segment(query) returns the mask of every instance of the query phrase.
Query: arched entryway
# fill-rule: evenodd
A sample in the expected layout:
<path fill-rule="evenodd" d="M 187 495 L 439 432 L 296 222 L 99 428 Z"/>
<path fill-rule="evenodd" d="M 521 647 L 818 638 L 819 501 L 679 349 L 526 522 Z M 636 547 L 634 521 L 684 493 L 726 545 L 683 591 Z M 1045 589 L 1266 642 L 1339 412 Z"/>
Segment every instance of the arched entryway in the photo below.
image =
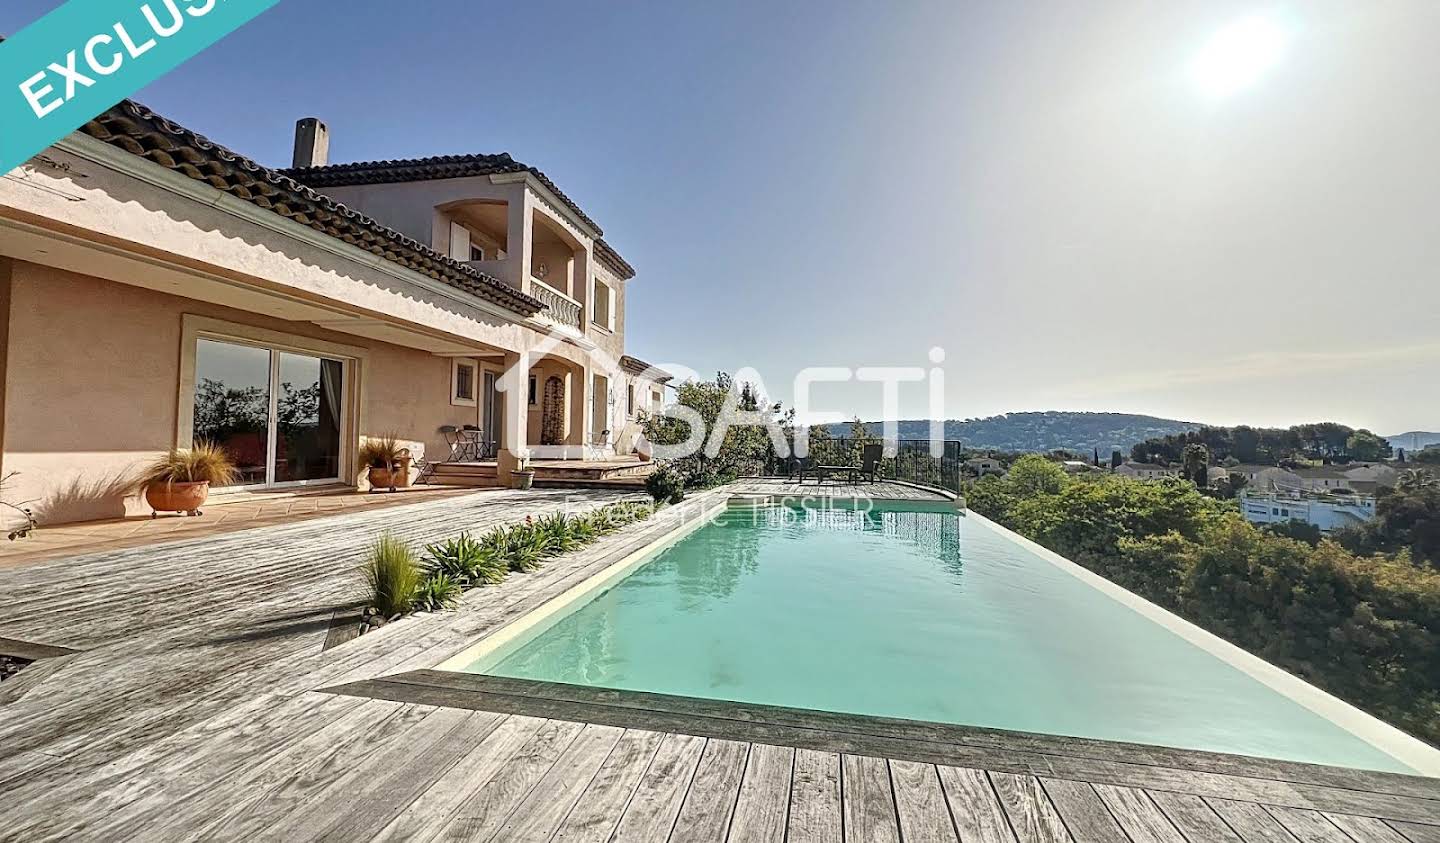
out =
<path fill-rule="evenodd" d="M 563 444 L 565 432 L 566 408 L 565 401 L 565 385 L 562 378 L 552 375 L 546 379 L 543 391 L 541 427 L 541 445 L 558 445 Z"/>

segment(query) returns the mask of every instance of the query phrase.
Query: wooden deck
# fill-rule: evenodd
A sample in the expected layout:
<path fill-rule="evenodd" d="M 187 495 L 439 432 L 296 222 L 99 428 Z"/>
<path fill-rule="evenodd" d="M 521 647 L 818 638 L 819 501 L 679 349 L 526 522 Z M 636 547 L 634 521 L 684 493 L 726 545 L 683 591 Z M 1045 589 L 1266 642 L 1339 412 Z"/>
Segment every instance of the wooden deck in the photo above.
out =
<path fill-rule="evenodd" d="M 355 568 L 361 549 L 384 528 L 424 541 L 566 506 L 592 506 L 620 496 L 609 490 L 497 490 L 163 545 L 115 550 L 0 570 L 0 637 L 65 648 L 0 686 L 0 840 L 604 840 L 1031 841 L 1310 841 L 1428 843 L 1440 842 L 1440 788 L 1434 780 L 1157 748 L 574 688 L 432 672 L 434 664 L 645 545 L 675 525 L 648 521 L 496 588 L 470 592 L 460 611 L 413 617 L 341 646 L 323 650 L 331 615 L 360 597 Z M 813 494 L 815 487 L 760 481 L 741 485 L 750 492 Z M 833 492 L 924 496 L 913 488 L 878 484 Z"/>

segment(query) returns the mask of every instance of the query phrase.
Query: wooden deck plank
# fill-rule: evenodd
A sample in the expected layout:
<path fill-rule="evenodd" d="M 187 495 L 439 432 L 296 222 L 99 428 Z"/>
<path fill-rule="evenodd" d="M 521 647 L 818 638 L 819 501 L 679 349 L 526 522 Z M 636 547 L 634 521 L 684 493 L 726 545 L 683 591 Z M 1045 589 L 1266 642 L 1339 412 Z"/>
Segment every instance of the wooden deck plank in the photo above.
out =
<path fill-rule="evenodd" d="M 1134 843 L 1186 843 L 1185 838 L 1154 803 L 1144 790 L 1102 784 L 1098 784 L 1093 787 L 1121 827 Z"/>
<path fill-rule="evenodd" d="M 796 753 L 790 800 L 787 840 L 791 843 L 843 843 L 843 815 L 841 795 L 841 755 L 799 748 Z"/>
<path fill-rule="evenodd" d="M 490 779 L 528 742 L 532 740 L 546 721 L 529 717 L 509 716 L 490 735 L 441 778 L 414 800 L 373 838 L 375 842 L 429 839 L 439 831 L 459 809 L 477 785 Z"/>
<path fill-rule="evenodd" d="M 744 775 L 750 747 L 747 743 L 721 740 L 708 740 L 670 837 L 671 843 L 712 843 L 726 839 Z"/>
<path fill-rule="evenodd" d="M 1009 823 L 1020 843 L 1072 843 L 1072 839 L 1059 814 L 1049 800 L 1038 779 L 1034 776 L 990 772 L 989 776 Z"/>
<path fill-rule="evenodd" d="M 531 792 L 513 811 L 493 838 L 500 841 L 519 840 L 548 840 L 555 832 L 620 741 L 625 731 L 615 727 L 591 724 L 584 727 L 580 734 Z"/>
<path fill-rule="evenodd" d="M 985 772 L 973 769 L 944 766 L 938 766 L 937 769 L 952 816 L 962 841 L 984 843 L 1015 843 L 1016 839 L 994 787 Z"/>
<path fill-rule="evenodd" d="M 1259 804 L 1210 797 L 1207 802 L 1246 843 L 1297 843 L 1296 838 L 1292 835 Z"/>
<path fill-rule="evenodd" d="M 1149 796 L 1191 843 L 1241 843 L 1240 839 L 1225 821 L 1199 796 L 1168 791 L 1151 791 Z"/>
<path fill-rule="evenodd" d="M 157 837 L 195 840 L 248 839 L 288 814 L 413 727 L 435 710 L 429 707 L 372 701 L 363 707 L 345 713 L 304 740 L 293 742 L 279 752 L 258 761 L 243 773 L 186 800 L 181 807 L 152 828 Z"/>
<path fill-rule="evenodd" d="M 788 814 L 795 749 L 756 743 L 751 746 L 731 821 L 728 839 L 732 843 L 778 843 L 784 839 Z"/>
<path fill-rule="evenodd" d="M 366 757 L 361 763 L 328 782 L 326 786 L 261 831 L 255 836 L 272 839 L 316 839 L 343 825 L 350 819 L 375 819 L 368 805 L 368 798 L 383 799 L 382 810 L 392 803 L 379 789 L 387 785 L 407 790 L 412 783 L 400 779 L 397 770 L 412 774 L 412 765 L 453 764 L 459 755 L 451 755 L 449 736 L 465 740 L 472 730 L 468 725 L 472 713 L 448 709 L 436 709 L 386 744 L 383 750 Z M 492 715 L 474 722 L 482 736 L 498 723 L 499 717 Z M 388 814 L 379 825 L 390 820 Z M 411 796 L 418 795 L 418 787 Z"/>
<path fill-rule="evenodd" d="M 491 839 L 509 815 L 546 775 L 584 729 L 583 724 L 560 721 L 547 721 L 537 731 L 535 735 L 488 778 L 475 783 L 474 789 L 448 820 L 428 836 L 417 835 L 416 840 L 428 839 L 458 841 Z"/>
<path fill-rule="evenodd" d="M 1094 787 L 1088 783 L 1041 777 L 1041 784 L 1074 839 L 1079 843 L 1102 843 L 1126 839 L 1126 835 Z"/>
<path fill-rule="evenodd" d="M 958 837 L 935 766 L 930 764 L 891 760 L 890 765 L 891 779 L 902 838 L 909 843 L 958 843 Z"/>
<path fill-rule="evenodd" d="M 1349 835 L 1357 843 L 1410 843 L 1405 837 L 1382 821 L 1374 818 L 1346 815 L 1326 814 L 1327 819 Z"/>
<path fill-rule="evenodd" d="M 667 839 L 673 828 L 705 747 L 705 739 L 693 736 L 671 734 L 665 736 L 622 816 L 612 839 L 612 843 L 648 843 Z"/>
<path fill-rule="evenodd" d="M 1412 843 L 1440 843 L 1440 826 L 1425 824 L 1392 821 L 1388 824 Z"/>
<path fill-rule="evenodd" d="M 664 736 L 660 733 L 644 731 L 627 731 L 616 745 L 588 787 L 581 795 L 552 838 L 555 843 L 603 843 L 609 840 L 641 780 L 652 762 Z"/>
<path fill-rule="evenodd" d="M 1319 812 L 1280 807 L 1267 807 L 1268 812 L 1288 831 L 1303 843 L 1352 843 L 1351 837 Z"/>
<path fill-rule="evenodd" d="M 846 839 L 871 843 L 900 840 L 899 823 L 888 764 L 883 758 L 852 755 L 845 755 L 842 760 L 842 789 L 843 811 Z"/>

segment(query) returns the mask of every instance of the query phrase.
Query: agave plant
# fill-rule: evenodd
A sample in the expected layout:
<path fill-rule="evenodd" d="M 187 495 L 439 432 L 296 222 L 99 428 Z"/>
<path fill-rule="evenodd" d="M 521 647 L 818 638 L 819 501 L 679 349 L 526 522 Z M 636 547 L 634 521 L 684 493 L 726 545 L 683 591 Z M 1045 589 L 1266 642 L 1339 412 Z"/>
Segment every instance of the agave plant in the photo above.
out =
<path fill-rule="evenodd" d="M 592 543 L 599 538 L 600 533 L 595 524 L 592 516 L 587 515 L 571 518 L 570 533 L 578 547 Z"/>
<path fill-rule="evenodd" d="M 383 617 L 388 618 L 411 611 L 416 601 L 417 593 L 425 577 L 408 544 L 388 532 L 380 536 L 372 546 L 366 562 L 362 569 L 371 592 L 371 604 Z"/>
<path fill-rule="evenodd" d="M 442 543 L 428 545 L 426 549 L 428 556 L 427 565 L 431 575 L 443 573 L 462 587 L 467 588 L 499 583 L 505 579 L 507 567 L 502 550 L 476 540 L 467 533 Z"/>
<path fill-rule="evenodd" d="M 444 572 L 434 571 L 424 578 L 414 592 L 414 609 L 422 611 L 437 611 L 445 609 L 453 609 L 458 603 L 462 590 L 461 585 Z"/>
<path fill-rule="evenodd" d="M 532 571 L 538 568 L 541 560 L 549 551 L 549 537 L 530 524 L 521 524 L 510 528 L 505 532 L 506 560 L 510 570 L 520 572 Z"/>
<path fill-rule="evenodd" d="M 391 469 L 401 459 L 404 448 L 400 445 L 396 434 L 387 433 L 383 435 L 372 437 L 367 437 L 358 450 L 358 459 L 361 468 Z"/>
<path fill-rule="evenodd" d="M 548 539 L 547 555 L 556 555 L 570 551 L 579 546 L 579 541 L 573 533 L 574 519 L 562 512 L 552 514 L 541 518 L 536 521 L 534 526 L 536 530 L 546 535 Z"/>
<path fill-rule="evenodd" d="M 230 457 L 221 446 L 211 442 L 200 440 L 188 449 L 174 449 L 156 459 L 145 468 L 139 478 L 138 483 L 140 487 L 177 483 L 208 482 L 214 485 L 223 485 L 233 482 L 239 477 L 239 473 Z"/>

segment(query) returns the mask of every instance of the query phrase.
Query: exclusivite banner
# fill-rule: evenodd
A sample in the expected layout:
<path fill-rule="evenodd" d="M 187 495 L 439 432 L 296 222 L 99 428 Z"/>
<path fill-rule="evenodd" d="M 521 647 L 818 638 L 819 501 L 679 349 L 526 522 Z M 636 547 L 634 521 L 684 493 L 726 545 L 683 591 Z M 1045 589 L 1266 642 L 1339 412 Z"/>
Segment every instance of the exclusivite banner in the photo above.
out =
<path fill-rule="evenodd" d="M 280 1 L 276 0 L 72 0 L 0 43 L 0 173 L 10 171 L 100 113 L 176 67 Z"/>

